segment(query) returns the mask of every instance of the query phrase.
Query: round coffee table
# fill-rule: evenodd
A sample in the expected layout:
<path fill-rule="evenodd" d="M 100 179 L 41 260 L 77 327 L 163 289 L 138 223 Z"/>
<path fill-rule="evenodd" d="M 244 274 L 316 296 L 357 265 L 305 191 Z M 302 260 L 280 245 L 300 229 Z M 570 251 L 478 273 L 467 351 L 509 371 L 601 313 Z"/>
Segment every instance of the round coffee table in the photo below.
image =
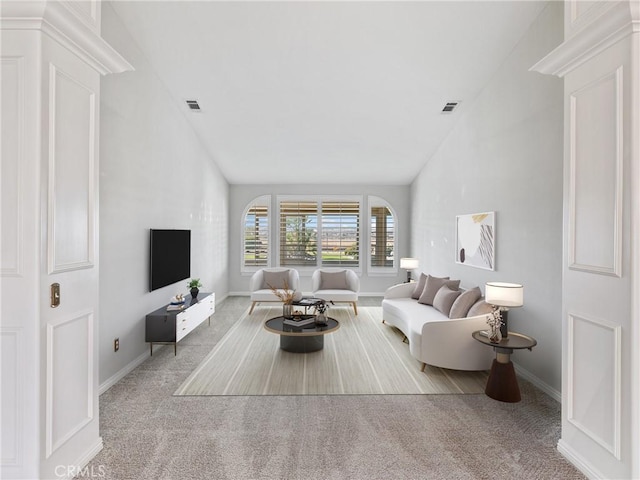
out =
<path fill-rule="evenodd" d="M 266 320 L 264 327 L 267 331 L 280 335 L 280 348 L 285 351 L 295 353 L 308 353 L 322 350 L 324 346 L 324 336 L 339 329 L 340 325 L 338 321 L 329 317 L 327 318 L 328 324 L 322 326 L 312 323 L 301 327 L 285 324 L 285 318 L 281 316 Z"/>

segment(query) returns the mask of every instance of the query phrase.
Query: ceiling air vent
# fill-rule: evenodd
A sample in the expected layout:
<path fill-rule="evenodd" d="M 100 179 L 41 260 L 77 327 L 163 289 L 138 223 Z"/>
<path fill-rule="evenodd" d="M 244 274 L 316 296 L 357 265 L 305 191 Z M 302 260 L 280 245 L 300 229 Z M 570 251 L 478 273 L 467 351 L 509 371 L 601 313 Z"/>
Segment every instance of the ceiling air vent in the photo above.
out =
<path fill-rule="evenodd" d="M 186 103 L 190 110 L 198 112 L 202 111 L 197 101 L 195 100 L 186 100 Z"/>
<path fill-rule="evenodd" d="M 447 102 L 443 109 L 441 113 L 452 113 L 457 106 L 458 106 L 459 102 Z"/>

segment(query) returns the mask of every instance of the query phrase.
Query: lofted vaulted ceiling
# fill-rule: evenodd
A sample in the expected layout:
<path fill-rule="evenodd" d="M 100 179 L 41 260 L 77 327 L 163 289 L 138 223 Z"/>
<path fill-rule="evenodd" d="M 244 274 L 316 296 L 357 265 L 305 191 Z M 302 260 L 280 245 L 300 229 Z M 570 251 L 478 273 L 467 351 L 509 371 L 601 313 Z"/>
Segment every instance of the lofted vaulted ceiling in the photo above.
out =
<path fill-rule="evenodd" d="M 464 110 L 468 108 L 544 7 L 542 1 L 350 2 L 316 2 L 116 1 L 111 4 L 202 141 L 230 184 L 307 183 L 409 184 L 446 137 Z M 452 114 L 441 114 L 442 108 L 450 101 L 461 102 Z M 193 114 L 184 101 L 197 99 L 202 111 Z"/>

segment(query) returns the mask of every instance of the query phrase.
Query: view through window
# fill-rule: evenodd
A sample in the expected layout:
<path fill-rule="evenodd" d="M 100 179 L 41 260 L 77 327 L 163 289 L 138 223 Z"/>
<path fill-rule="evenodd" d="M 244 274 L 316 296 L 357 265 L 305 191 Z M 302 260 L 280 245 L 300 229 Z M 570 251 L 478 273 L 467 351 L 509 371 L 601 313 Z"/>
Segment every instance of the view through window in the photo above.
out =
<path fill-rule="evenodd" d="M 299 201 L 282 201 L 280 205 L 280 266 L 317 266 L 317 245 L 318 213 L 317 202 Z"/>
<path fill-rule="evenodd" d="M 369 214 L 367 219 L 361 210 L 363 201 L 356 199 L 303 198 L 299 199 L 283 198 L 278 200 L 279 220 L 274 224 L 270 223 L 269 206 L 271 202 L 271 195 L 257 198 L 246 210 L 243 221 L 244 232 L 243 259 L 243 268 L 254 269 L 277 265 L 284 267 L 341 267 L 360 268 L 363 254 L 368 255 L 369 268 L 373 271 L 385 272 L 395 267 L 396 222 L 394 214 L 387 202 L 377 197 L 368 197 Z M 269 242 L 276 239 L 278 258 L 272 255 Z M 361 225 L 369 220 L 369 228 L 361 232 Z M 361 241 L 369 245 L 369 252 L 361 249 Z M 269 230 L 278 225 L 276 237 Z"/>
<path fill-rule="evenodd" d="M 322 202 L 322 266 L 359 266 L 360 208 L 359 202 Z"/>
<path fill-rule="evenodd" d="M 269 225 L 268 204 L 254 204 L 247 209 L 244 220 L 244 241 L 243 258 L 245 267 L 264 267 L 268 266 L 269 254 Z"/>
<path fill-rule="evenodd" d="M 359 266 L 360 208 L 360 202 L 356 201 L 280 201 L 280 266 Z"/>
<path fill-rule="evenodd" d="M 394 267 L 395 230 L 395 224 L 393 215 L 388 206 L 372 206 L 371 209 L 370 237 L 371 267 Z"/>

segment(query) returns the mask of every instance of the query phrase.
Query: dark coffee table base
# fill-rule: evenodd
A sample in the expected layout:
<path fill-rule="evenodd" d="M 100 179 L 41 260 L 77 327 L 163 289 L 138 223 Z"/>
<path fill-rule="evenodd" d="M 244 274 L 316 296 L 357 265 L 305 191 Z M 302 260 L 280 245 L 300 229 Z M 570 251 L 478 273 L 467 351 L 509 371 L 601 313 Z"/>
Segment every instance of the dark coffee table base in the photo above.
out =
<path fill-rule="evenodd" d="M 285 351 L 293 353 L 308 353 L 318 351 L 324 349 L 324 335 L 301 336 L 280 335 L 280 348 Z"/>
<path fill-rule="evenodd" d="M 315 352 L 323 349 L 324 345 L 324 335 L 334 332 L 339 329 L 340 325 L 338 321 L 328 316 L 326 325 L 318 325 L 314 323 L 300 326 L 284 324 L 285 320 L 282 316 L 269 319 L 265 322 L 264 327 L 267 331 L 280 335 L 280 348 L 284 351 L 295 353 L 306 353 Z M 313 316 L 307 316 L 302 319 L 309 320 Z"/>

